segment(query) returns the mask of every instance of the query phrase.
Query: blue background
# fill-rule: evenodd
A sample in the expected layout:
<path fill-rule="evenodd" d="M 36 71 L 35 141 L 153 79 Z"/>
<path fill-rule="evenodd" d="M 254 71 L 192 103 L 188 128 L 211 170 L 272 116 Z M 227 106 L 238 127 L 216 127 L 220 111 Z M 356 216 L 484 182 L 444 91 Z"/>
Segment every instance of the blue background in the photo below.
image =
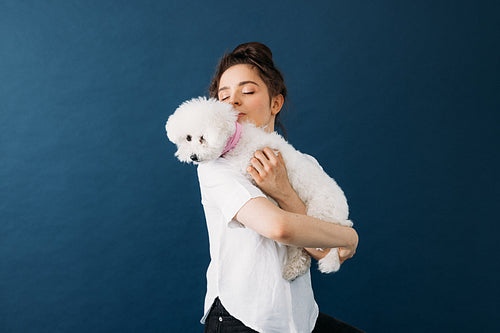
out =
<path fill-rule="evenodd" d="M 269 45 L 288 85 L 291 102 L 285 121 L 290 143 L 315 157 L 346 192 L 360 241 L 357 253 L 336 275 L 321 275 L 313 268 L 313 287 L 321 310 L 370 332 L 490 332 L 498 329 L 498 216 L 495 208 L 499 201 L 498 167 L 500 5 L 493 1 L 293 1 L 134 1 L 0 1 L 0 332 L 200 332 L 206 269 L 209 261 L 208 244 L 195 167 L 181 164 L 173 156 L 175 149 L 165 135 L 164 122 L 183 100 L 205 94 L 219 56 L 243 42 L 260 41 Z"/>

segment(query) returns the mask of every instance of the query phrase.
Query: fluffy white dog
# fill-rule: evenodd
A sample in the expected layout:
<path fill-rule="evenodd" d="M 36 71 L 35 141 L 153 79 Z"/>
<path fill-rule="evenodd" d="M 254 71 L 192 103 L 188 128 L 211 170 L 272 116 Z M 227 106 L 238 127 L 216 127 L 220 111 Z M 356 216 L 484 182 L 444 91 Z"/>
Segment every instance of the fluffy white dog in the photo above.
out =
<path fill-rule="evenodd" d="M 280 151 L 284 160 L 288 173 L 288 177 L 291 185 L 306 206 L 308 215 L 327 221 L 351 227 L 353 223 L 348 219 L 348 206 L 346 198 L 343 192 L 336 182 L 325 173 L 320 166 L 295 149 L 282 137 L 275 132 L 270 133 L 250 123 L 239 124 L 237 120 L 238 114 L 230 104 L 220 102 L 215 99 L 208 99 L 201 97 L 184 102 L 167 120 L 166 129 L 169 140 L 175 144 L 178 149 L 175 155 L 180 161 L 190 163 L 201 163 L 222 157 L 228 160 L 231 165 L 253 182 L 252 176 L 245 172 L 255 151 L 268 147 Z M 288 246 L 287 261 L 283 267 L 283 277 L 290 281 L 303 274 L 309 269 L 311 258 L 303 248 Z M 334 248 L 319 263 L 319 270 L 324 273 L 337 272 L 340 266 L 338 249 Z"/>

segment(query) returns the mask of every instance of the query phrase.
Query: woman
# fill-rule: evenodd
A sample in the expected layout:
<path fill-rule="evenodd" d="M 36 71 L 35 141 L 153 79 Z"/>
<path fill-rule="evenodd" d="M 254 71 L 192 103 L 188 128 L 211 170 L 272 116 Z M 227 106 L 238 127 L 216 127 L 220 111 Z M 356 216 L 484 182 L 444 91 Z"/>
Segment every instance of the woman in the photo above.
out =
<path fill-rule="evenodd" d="M 205 324 L 205 332 L 312 332 L 358 332 L 360 331 L 338 320 L 320 313 L 314 299 L 309 272 L 289 282 L 281 277 L 282 262 L 286 255 L 285 244 L 304 247 L 311 256 L 318 260 L 328 253 L 328 248 L 338 247 L 341 262 L 353 256 L 357 247 L 358 237 L 354 229 L 326 222 L 306 216 L 306 208 L 289 183 L 285 165 L 280 154 L 275 155 L 269 148 L 256 152 L 247 171 L 259 187 L 254 186 L 247 178 L 231 170 L 223 158 L 197 166 L 202 198 L 209 234 L 211 261 L 207 273 L 207 292 L 205 300 L 205 314 L 201 322 Z M 231 104 L 239 113 L 238 122 L 249 121 L 272 132 L 279 123 L 279 114 L 286 97 L 286 87 L 281 73 L 275 68 L 269 48 L 259 43 L 248 43 L 237 46 L 234 51 L 221 59 L 209 90 L 210 96 Z M 266 198 L 266 194 L 274 199 L 279 207 Z M 322 253 L 315 248 L 327 248 Z"/>

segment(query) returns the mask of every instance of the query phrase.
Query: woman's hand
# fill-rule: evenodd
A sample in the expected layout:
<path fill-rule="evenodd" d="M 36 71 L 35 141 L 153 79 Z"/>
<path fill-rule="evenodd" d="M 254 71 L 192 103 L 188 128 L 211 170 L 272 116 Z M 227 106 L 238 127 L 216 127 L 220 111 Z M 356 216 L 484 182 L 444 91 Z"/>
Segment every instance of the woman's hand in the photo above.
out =
<path fill-rule="evenodd" d="M 352 248 L 343 247 L 339 247 L 338 250 L 340 262 L 342 264 L 345 260 L 349 259 L 354 256 L 354 255 L 356 251 L 357 243 L 356 246 Z"/>
<path fill-rule="evenodd" d="M 267 147 L 260 151 L 256 151 L 250 162 L 252 165 L 247 168 L 247 172 L 252 176 L 259 188 L 269 196 L 278 202 L 278 204 L 286 202 L 290 197 L 297 196 L 290 183 L 288 177 L 286 167 L 283 159 L 279 151 L 276 157 L 273 150 Z"/>
<path fill-rule="evenodd" d="M 346 260 L 351 258 L 355 253 L 355 248 L 339 247 L 338 252 L 340 263 L 341 264 Z M 306 251 L 315 259 L 319 261 L 323 258 L 329 253 L 331 249 L 327 248 L 328 249 L 319 250 L 315 248 L 305 248 Z"/>

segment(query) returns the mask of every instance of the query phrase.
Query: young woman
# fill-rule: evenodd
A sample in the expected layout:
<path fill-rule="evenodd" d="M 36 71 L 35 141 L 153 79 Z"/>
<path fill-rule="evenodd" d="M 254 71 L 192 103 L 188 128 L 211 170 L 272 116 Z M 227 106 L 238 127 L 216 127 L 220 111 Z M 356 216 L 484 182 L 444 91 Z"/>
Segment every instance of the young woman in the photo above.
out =
<path fill-rule="evenodd" d="M 320 313 L 313 294 L 309 272 L 289 282 L 281 277 L 281 267 L 286 254 L 285 245 L 303 246 L 312 257 L 319 259 L 327 254 L 329 248 L 338 247 L 341 262 L 353 256 L 358 243 L 358 236 L 354 229 L 330 223 L 306 216 L 306 208 L 289 183 L 285 164 L 280 154 L 276 155 L 268 148 L 256 152 L 247 171 L 253 178 L 258 186 L 254 186 L 247 178 L 231 170 L 223 158 L 197 166 L 203 205 L 209 234 L 211 260 L 207 273 L 207 292 L 205 300 L 205 314 L 201 321 L 205 326 L 205 332 L 343 332 L 361 332 L 355 328 L 327 315 Z M 279 123 L 279 117 L 287 92 L 281 73 L 275 68 L 269 48 L 260 43 L 247 43 L 238 46 L 233 52 L 222 57 L 209 90 L 210 96 L 231 104 L 239 113 L 238 122 L 249 121 L 272 132 Z M 267 199 L 266 194 L 278 202 L 278 207 Z M 315 248 L 327 248 L 322 253 Z"/>

